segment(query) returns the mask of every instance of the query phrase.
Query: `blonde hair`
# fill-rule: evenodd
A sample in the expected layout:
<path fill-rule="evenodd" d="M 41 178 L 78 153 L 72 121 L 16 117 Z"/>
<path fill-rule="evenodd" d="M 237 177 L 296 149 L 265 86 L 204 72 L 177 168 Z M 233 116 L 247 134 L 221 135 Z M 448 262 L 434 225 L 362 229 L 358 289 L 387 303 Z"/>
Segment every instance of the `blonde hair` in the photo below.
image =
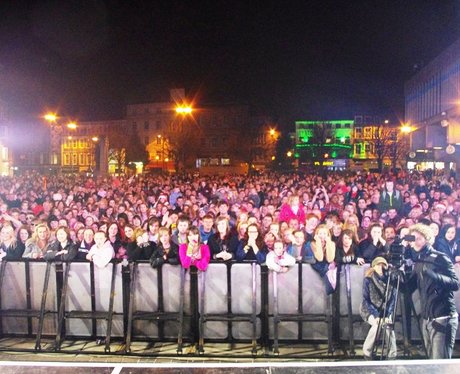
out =
<path fill-rule="evenodd" d="M 11 231 L 11 240 L 9 244 L 9 246 L 16 246 L 17 240 L 17 236 L 15 235 L 15 231 L 13 226 L 12 225 L 7 223 L 8 224 L 4 224 L 0 231 L 5 230 Z M 5 243 L 1 237 L 0 235 L 0 244 L 4 244 Z"/>
<path fill-rule="evenodd" d="M 323 261 L 325 258 L 327 262 L 332 262 L 335 257 L 335 253 L 336 249 L 335 243 L 331 240 L 332 238 L 331 233 L 326 224 L 319 224 L 315 230 L 315 236 L 317 236 L 320 230 L 324 230 L 327 234 L 329 240 L 325 242 L 325 246 L 326 247 L 322 248 L 322 243 L 318 243 L 318 240 L 313 240 L 311 244 L 312 249 L 315 257 L 318 261 Z"/>
<path fill-rule="evenodd" d="M 38 230 L 42 228 L 45 228 L 47 233 L 47 238 L 49 241 L 50 234 L 50 230 L 47 224 L 45 223 L 38 223 L 34 228 L 34 230 L 31 237 L 27 240 L 26 245 L 30 244 L 31 243 L 36 243 L 39 241 L 38 234 Z"/>
<path fill-rule="evenodd" d="M 170 231 L 167 227 L 160 227 L 158 231 L 158 235 L 159 237 L 166 233 L 167 234 L 169 235 L 167 236 L 171 236 Z"/>
<path fill-rule="evenodd" d="M 140 228 L 136 228 L 134 231 L 133 236 L 133 240 L 136 241 L 138 237 L 140 237 L 147 232 L 144 229 Z"/>

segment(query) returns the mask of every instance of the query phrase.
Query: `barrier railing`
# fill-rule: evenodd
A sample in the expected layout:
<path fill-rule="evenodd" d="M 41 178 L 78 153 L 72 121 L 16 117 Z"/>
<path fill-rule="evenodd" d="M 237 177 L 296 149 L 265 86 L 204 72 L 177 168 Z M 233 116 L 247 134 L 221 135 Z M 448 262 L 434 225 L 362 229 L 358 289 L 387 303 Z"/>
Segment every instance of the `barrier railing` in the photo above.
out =
<path fill-rule="evenodd" d="M 107 323 L 105 336 L 103 341 L 105 344 L 105 352 L 110 352 L 110 345 L 112 325 L 117 263 L 115 262 L 102 269 L 95 268 L 93 262 L 67 262 L 64 266 L 64 271 L 62 287 L 60 294 L 60 304 L 58 316 L 58 326 L 56 336 L 55 349 L 60 351 L 62 338 L 65 338 L 66 331 L 65 322 L 70 319 L 86 320 L 91 320 L 91 338 L 97 339 L 98 335 L 98 331 L 97 320 L 105 320 Z M 103 296 L 104 284 L 108 274 L 110 281 L 110 289 L 108 297 L 108 308 L 102 308 L 101 296 Z M 85 304 L 84 299 L 89 294 L 84 294 L 87 289 L 89 279 L 90 295 L 90 302 Z M 69 287 L 69 283 L 73 281 L 81 288 L 73 287 Z M 56 265 L 60 273 L 63 265 L 62 263 Z M 96 291 L 96 285 L 98 279 L 100 281 L 98 289 Z"/>
<path fill-rule="evenodd" d="M 131 263 L 123 266 L 116 260 L 103 269 L 96 268 L 90 262 L 48 263 L 38 260 L 2 261 L 0 268 L 0 336 L 5 337 L 18 336 L 35 337 L 35 350 L 41 350 L 43 336 L 55 338 L 54 350 L 61 351 L 63 339 L 100 339 L 104 344 L 105 352 L 110 352 L 112 338 L 117 337 L 126 343 L 119 353 L 130 353 L 132 340 L 146 340 L 158 342 L 177 340 L 177 352 L 181 354 L 184 340 L 199 344 L 197 351 L 203 354 L 206 341 L 251 342 L 251 354 L 257 354 L 257 343 L 267 349 L 272 341 L 274 353 L 279 353 L 279 342 L 327 341 L 332 352 L 334 327 L 338 328 L 338 341 L 347 342 L 350 353 L 354 354 L 356 340 L 364 340 L 368 327 L 359 316 L 359 308 L 362 298 L 362 283 L 365 267 L 344 265 L 338 279 L 339 288 L 334 299 L 326 297 L 323 282 L 309 264 L 298 264 L 287 273 L 279 274 L 268 272 L 266 267 L 253 263 L 211 263 L 205 273 L 200 273 L 195 269 L 185 271 L 179 266 L 167 265 L 153 270 L 147 262 Z M 412 317 L 407 324 L 408 333 L 402 336 L 420 338 Z M 419 299 L 416 292 L 412 297 L 416 310 L 419 310 Z M 401 339 L 402 319 L 398 317 L 399 340 Z M 457 305 L 460 308 L 460 293 L 455 293 Z M 339 311 L 335 314 L 331 312 L 334 307 Z"/>
<path fill-rule="evenodd" d="M 38 323 L 35 334 L 36 337 L 34 350 L 41 350 L 41 340 L 43 332 L 45 320 L 45 316 L 57 313 L 49 303 L 47 298 L 48 296 L 51 270 L 52 266 L 51 263 L 23 262 L 12 262 L 2 261 L 0 269 L 0 334 L 4 335 L 4 320 L 8 321 L 8 329 L 14 328 L 18 318 L 22 320 L 25 318 L 27 322 L 27 331 L 26 335 L 30 336 L 34 334 L 34 323 L 33 319 L 37 319 Z M 31 277 L 31 268 L 39 268 L 41 275 L 44 266 L 45 268 L 43 282 L 34 282 L 37 272 L 33 274 L 35 277 Z M 7 334 L 21 333 L 24 326 L 21 324 L 15 326 L 21 331 L 8 331 Z M 21 280 L 20 274 L 24 276 Z M 42 288 L 38 285 L 42 283 Z M 7 269 L 8 265 L 12 268 Z"/>
<path fill-rule="evenodd" d="M 240 339 L 249 338 L 240 333 L 247 330 L 244 327 L 234 334 L 234 326 L 250 324 L 251 354 L 257 354 L 257 332 L 258 322 L 263 318 L 261 314 L 262 274 L 260 265 L 254 262 L 249 264 L 231 263 L 218 263 L 210 264 L 206 272 L 199 274 L 200 316 L 199 327 L 200 337 L 198 351 L 203 354 L 203 346 L 205 337 L 211 338 L 224 339 L 232 343 L 236 340 L 234 336 L 240 334 Z M 217 276 L 221 277 L 219 284 L 213 281 Z M 250 265 L 250 272 L 246 270 Z M 210 325 L 214 325 L 205 330 Z"/>

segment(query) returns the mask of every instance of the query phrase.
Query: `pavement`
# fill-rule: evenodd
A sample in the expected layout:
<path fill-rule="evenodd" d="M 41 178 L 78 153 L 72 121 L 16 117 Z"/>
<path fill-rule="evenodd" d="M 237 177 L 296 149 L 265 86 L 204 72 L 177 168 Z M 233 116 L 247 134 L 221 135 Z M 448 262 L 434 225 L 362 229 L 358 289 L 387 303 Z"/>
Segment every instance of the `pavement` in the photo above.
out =
<path fill-rule="evenodd" d="M 0 361 L 56 362 L 83 362 L 106 363 L 232 363 L 295 362 L 351 362 L 362 361 L 361 345 L 357 345 L 355 355 L 351 355 L 346 344 L 335 348 L 333 353 L 329 353 L 327 344 L 306 344 L 280 343 L 279 354 L 275 354 L 270 350 L 258 347 L 256 356 L 251 354 L 252 347 L 250 343 L 240 343 L 234 344 L 205 342 L 204 349 L 204 354 L 198 354 L 194 345 L 184 344 L 183 353 L 179 356 L 176 351 L 177 343 L 132 342 L 130 354 L 125 354 L 123 342 L 112 342 L 110 346 L 111 353 L 104 353 L 104 345 L 99 344 L 95 341 L 77 341 L 65 340 L 62 344 L 60 353 L 53 351 L 54 345 L 54 340 L 42 339 L 42 351 L 38 352 L 34 351 L 35 340 L 26 338 L 5 338 L 0 340 Z M 421 346 L 412 346 L 409 356 L 404 357 L 401 346 L 399 359 L 419 359 L 424 358 Z M 454 356 L 460 358 L 460 347 L 458 343 Z"/>

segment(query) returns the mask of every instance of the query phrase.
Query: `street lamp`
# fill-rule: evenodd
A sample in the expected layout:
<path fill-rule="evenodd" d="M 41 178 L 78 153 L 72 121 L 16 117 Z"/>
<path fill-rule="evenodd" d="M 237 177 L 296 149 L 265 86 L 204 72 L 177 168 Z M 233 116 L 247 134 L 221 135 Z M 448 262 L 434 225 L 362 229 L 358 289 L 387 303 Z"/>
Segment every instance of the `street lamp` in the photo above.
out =
<path fill-rule="evenodd" d="M 56 165 L 62 166 L 61 153 L 61 143 L 64 130 L 64 126 L 62 122 L 59 121 L 59 116 L 53 112 L 49 112 L 42 116 L 50 125 L 50 135 L 51 139 L 50 143 L 51 153 L 50 163 Z M 70 130 L 76 130 L 77 126 L 76 122 L 70 122 L 65 126 Z"/>
<path fill-rule="evenodd" d="M 187 105 L 176 106 L 175 110 L 177 114 L 188 115 L 186 114 L 191 114 L 193 111 L 192 107 Z"/>
<path fill-rule="evenodd" d="M 413 130 L 413 129 L 410 125 L 406 124 L 402 125 L 400 129 L 401 133 L 406 134 L 410 134 Z"/>

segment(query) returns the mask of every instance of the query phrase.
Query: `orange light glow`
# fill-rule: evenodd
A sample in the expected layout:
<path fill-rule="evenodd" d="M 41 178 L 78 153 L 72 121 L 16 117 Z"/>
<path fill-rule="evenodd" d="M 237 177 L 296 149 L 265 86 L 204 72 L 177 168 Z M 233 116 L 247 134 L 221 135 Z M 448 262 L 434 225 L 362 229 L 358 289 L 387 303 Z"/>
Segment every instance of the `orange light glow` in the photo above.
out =
<path fill-rule="evenodd" d="M 48 113 L 46 114 L 45 114 L 43 118 L 48 121 L 51 122 L 55 122 L 57 119 L 57 115 L 54 113 Z"/>

